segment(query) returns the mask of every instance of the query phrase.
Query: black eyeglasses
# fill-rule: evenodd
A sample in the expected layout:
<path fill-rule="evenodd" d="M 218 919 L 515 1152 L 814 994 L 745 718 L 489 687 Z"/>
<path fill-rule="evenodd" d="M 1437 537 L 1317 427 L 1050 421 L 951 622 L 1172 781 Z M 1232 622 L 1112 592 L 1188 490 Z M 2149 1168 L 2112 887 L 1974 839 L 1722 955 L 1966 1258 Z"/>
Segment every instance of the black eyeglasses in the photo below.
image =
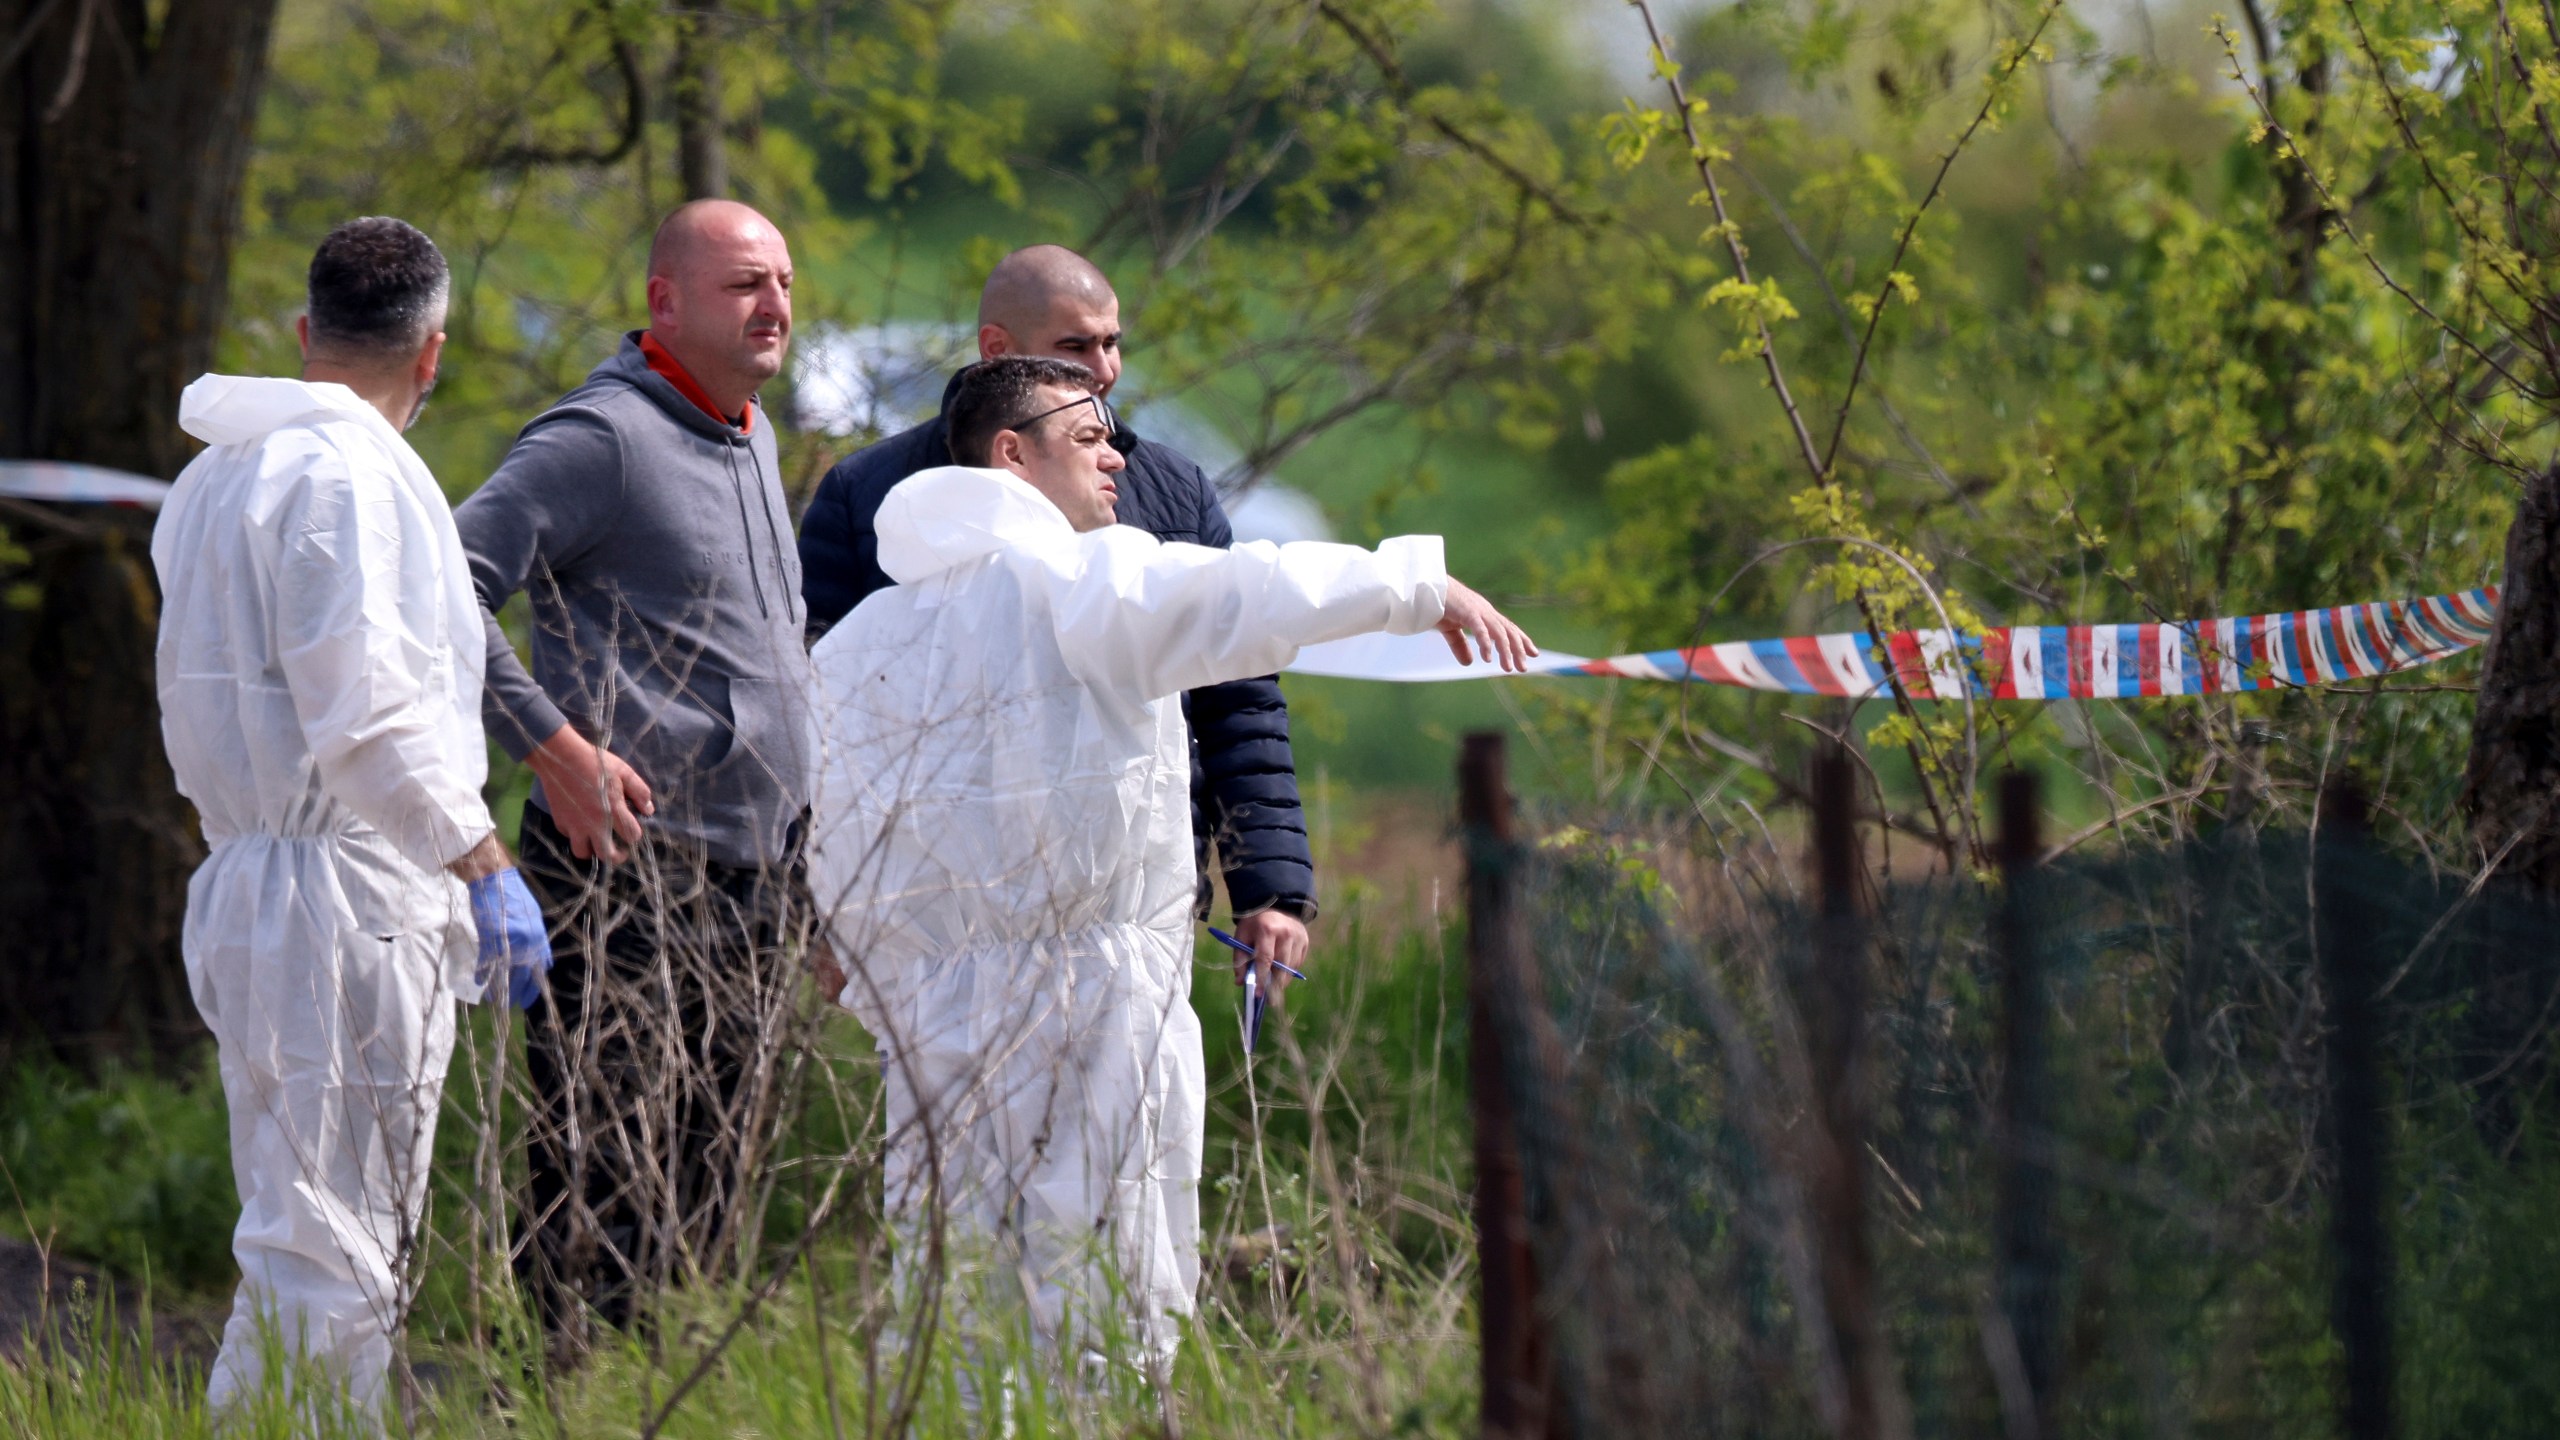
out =
<path fill-rule="evenodd" d="M 1119 429 L 1115 412 L 1101 396 L 1088 394 L 1066 403 L 1038 413 L 1002 427 L 1017 432 L 1026 432 L 1041 420 L 1088 405 L 1092 407 L 1096 420 L 1103 426 L 1106 438 L 1116 434 Z"/>

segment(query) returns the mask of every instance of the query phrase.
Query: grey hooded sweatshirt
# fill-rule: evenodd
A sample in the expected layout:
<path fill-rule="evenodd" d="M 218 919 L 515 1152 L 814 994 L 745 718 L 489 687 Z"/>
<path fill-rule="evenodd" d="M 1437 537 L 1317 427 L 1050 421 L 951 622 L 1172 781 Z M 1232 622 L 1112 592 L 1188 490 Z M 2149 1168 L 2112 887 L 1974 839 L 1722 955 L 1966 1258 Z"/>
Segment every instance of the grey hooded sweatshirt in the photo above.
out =
<path fill-rule="evenodd" d="M 520 761 L 565 722 L 630 764 L 654 792 L 653 828 L 699 844 L 716 863 L 748 867 L 778 860 L 809 797 L 812 733 L 800 570 L 769 415 L 751 412 L 746 431 L 711 416 L 647 366 L 635 331 L 585 382 L 527 425 L 497 471 L 455 514 L 489 632 L 484 713 L 489 734 Z M 534 620 L 529 675 L 493 616 L 518 590 L 528 591 Z M 551 808 L 539 785 L 532 803 Z"/>

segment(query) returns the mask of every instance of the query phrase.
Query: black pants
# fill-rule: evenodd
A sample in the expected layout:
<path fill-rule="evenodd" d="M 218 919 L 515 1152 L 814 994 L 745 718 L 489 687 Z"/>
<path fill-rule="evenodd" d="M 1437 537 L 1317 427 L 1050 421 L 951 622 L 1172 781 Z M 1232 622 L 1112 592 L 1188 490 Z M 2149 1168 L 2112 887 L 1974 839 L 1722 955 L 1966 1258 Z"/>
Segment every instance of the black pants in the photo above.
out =
<path fill-rule="evenodd" d="M 552 1334 L 583 1340 L 589 1315 L 618 1327 L 630 1324 L 640 1303 L 669 1283 L 726 1274 L 770 1143 L 783 1040 L 796 994 L 806 884 L 796 864 L 752 870 L 713 863 L 688 846 L 652 834 L 620 867 L 578 858 L 550 815 L 528 804 L 520 834 L 520 863 L 553 937 L 555 964 L 527 1029 L 528 1192 L 519 1216 L 517 1271 Z"/>

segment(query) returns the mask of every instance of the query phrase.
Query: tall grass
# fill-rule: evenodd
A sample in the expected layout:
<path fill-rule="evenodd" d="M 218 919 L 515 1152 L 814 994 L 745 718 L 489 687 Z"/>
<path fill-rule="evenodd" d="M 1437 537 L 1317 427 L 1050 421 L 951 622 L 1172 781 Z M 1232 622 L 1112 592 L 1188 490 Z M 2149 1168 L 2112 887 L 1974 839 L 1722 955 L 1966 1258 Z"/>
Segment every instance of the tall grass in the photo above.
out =
<path fill-rule="evenodd" d="M 232 1275 L 227 1234 L 238 1207 L 229 1170 L 227 1126 L 209 1051 L 196 1071 L 178 1078 L 118 1068 L 86 1080 L 56 1065 L 26 1064 L 0 1078 L 0 1234 L 15 1234 L 167 1289 L 190 1293 L 226 1285 Z"/>
<path fill-rule="evenodd" d="M 1310 982 L 1296 987 L 1247 1068 L 1225 963 L 1204 951 L 1193 1000 L 1206 1028 L 1211 1092 L 1202 1304 L 1167 1383 L 1155 1385 L 1127 1364 L 1080 1368 L 1043 1357 L 1019 1329 L 931 1336 L 916 1383 L 911 1433 L 934 1436 L 1462 1434 L 1474 1426 L 1474 1359 L 1463 1187 L 1463 997 L 1451 948 L 1430 929 L 1382 935 L 1353 912 L 1331 921 Z M 422 1436 L 830 1436 L 886 1433 L 898 1407 L 907 1341 L 898 1334 L 875 1202 L 859 1195 L 818 1218 L 802 1160 L 846 1153 L 869 1049 L 849 1023 L 830 1030 L 821 1057 L 857 1103 L 804 1110 L 786 1145 L 759 1264 L 741 1280 L 672 1296 L 649 1333 L 614 1336 L 572 1370 L 549 1368 L 483 1255 L 476 1271 L 465 1207 L 483 1121 L 459 1051 L 438 1156 L 440 1197 L 391 1431 Z M 223 1256 L 233 1215 L 219 1086 L 122 1074 L 88 1086 L 58 1072 L 24 1072 L 10 1085 L 0 1127 L 24 1203 L 11 1227 L 141 1277 L 161 1308 L 213 1306 L 230 1280 Z M 92 1297 L 54 1317 L 38 1342 L 0 1367 L 0 1435 L 124 1440 L 216 1434 L 202 1404 L 205 1355 L 166 1353 Z M 219 1429 L 224 1438 L 364 1433 L 361 1417 L 324 1413 L 295 1398 L 325 1392 L 277 1360 L 278 1382 Z M 473 1016 L 483 1046 L 495 1042 L 486 1014 Z"/>

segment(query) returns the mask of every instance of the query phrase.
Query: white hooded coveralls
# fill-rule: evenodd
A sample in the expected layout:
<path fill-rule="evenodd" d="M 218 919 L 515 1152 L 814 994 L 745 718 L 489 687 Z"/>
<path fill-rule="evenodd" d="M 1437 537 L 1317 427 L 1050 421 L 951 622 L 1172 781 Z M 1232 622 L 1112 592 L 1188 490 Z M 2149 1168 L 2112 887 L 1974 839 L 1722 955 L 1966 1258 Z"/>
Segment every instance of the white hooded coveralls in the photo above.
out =
<path fill-rule="evenodd" d="M 217 1040 L 242 1212 L 233 1246 L 243 1277 L 210 1382 L 213 1409 L 258 1384 L 261 1321 L 346 1384 L 357 1405 L 377 1409 L 408 1291 L 404 1275 L 423 1207 L 437 1105 L 454 1037 L 454 997 L 475 998 L 476 938 L 465 886 L 445 869 L 495 828 L 480 793 L 488 765 L 479 708 L 485 634 L 448 504 L 423 463 L 375 408 L 341 385 L 206 375 L 185 390 L 180 424 L 211 447 L 179 476 L 154 530 L 152 553 L 164 595 L 156 663 L 165 742 L 179 788 L 198 808 L 210 854 L 190 882 L 182 945 L 194 999 Z"/>
<path fill-rule="evenodd" d="M 1037 1330 L 1049 1343 L 1091 1345 L 1110 1293 L 1105 1257 L 1130 1303 L 1121 1324 L 1156 1359 L 1170 1357 L 1196 1285 L 1204 1084 L 1200 1029 L 1189 1003 L 1194 878 L 1184 690 L 1280 670 L 1300 646 L 1369 631 L 1420 632 L 1440 620 L 1448 587 L 1437 537 L 1392 539 L 1373 552 L 1339 544 L 1245 544 L 1228 551 L 1162 541 L 1126 525 L 1079 534 L 1038 490 L 1002 471 L 944 467 L 902 481 L 878 511 L 879 561 L 898 585 L 870 596 L 814 648 L 824 758 L 814 814 L 809 883 L 851 980 L 842 998 L 881 1045 L 888 1104 L 887 1200 L 912 1276 L 939 1208 L 951 1257 L 996 1251 L 1018 1267 Z"/>

